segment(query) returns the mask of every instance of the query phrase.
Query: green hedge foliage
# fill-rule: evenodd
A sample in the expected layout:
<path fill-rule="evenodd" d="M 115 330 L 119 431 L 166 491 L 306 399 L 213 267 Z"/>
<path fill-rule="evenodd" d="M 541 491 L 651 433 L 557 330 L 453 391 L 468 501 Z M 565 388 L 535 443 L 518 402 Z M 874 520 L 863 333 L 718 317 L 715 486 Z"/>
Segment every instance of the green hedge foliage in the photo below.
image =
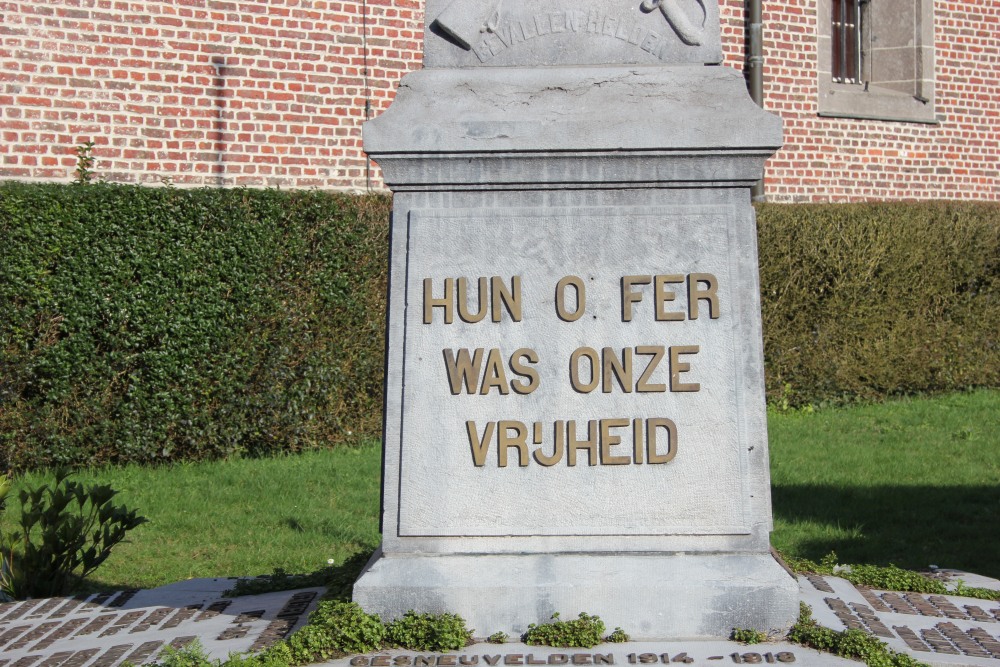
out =
<path fill-rule="evenodd" d="M 192 460 L 233 455 L 259 455 L 335 444 L 380 431 L 388 199 L 313 192 L 147 188 L 106 185 L 50 185 L 0 184 L 0 466 L 16 469 L 51 465 Z"/>
<path fill-rule="evenodd" d="M 1000 203 L 968 204 L 938 202 L 818 205 L 765 205 L 758 209 L 763 324 L 768 398 L 773 405 L 794 406 L 956 389 L 1000 385 Z"/>
<path fill-rule="evenodd" d="M 273 453 L 332 446 L 380 435 L 389 198 L 299 191 L 193 190 L 106 185 L 50 185 L 0 184 L 0 466 L 11 469 L 133 461 L 147 463 Z M 979 386 L 1000 386 L 997 333 L 1000 329 L 1000 204 L 764 205 L 758 211 L 768 400 L 783 407 Z"/>

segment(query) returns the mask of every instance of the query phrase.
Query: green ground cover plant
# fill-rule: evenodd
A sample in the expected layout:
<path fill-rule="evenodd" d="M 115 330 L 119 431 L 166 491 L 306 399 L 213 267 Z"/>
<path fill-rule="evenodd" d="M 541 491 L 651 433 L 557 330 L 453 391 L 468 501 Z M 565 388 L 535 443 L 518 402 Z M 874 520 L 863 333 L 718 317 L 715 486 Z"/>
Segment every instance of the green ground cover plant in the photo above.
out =
<path fill-rule="evenodd" d="M 417 614 L 412 611 L 391 623 L 384 623 L 378 615 L 367 614 L 356 603 L 339 600 L 324 600 L 310 616 L 309 622 L 286 639 L 280 640 L 257 655 L 231 655 L 226 661 L 209 659 L 202 646 L 196 641 L 183 648 L 165 650 L 158 664 L 162 667 L 292 667 L 320 662 L 350 654 L 371 652 L 395 647 L 421 651 L 438 652 L 458 650 L 471 642 L 471 632 L 461 617 L 454 614 Z"/>
<path fill-rule="evenodd" d="M 572 647 L 589 648 L 600 644 L 603 640 L 606 627 L 602 620 L 597 616 L 581 612 L 576 619 L 565 621 L 560 618 L 558 613 L 553 614 L 550 622 L 538 624 L 529 624 L 528 630 L 522 638 L 525 643 L 531 645 L 541 645 L 559 647 Z"/>
<path fill-rule="evenodd" d="M 860 660 L 870 667 L 928 667 L 924 664 L 906 654 L 892 651 L 879 639 L 860 630 L 849 630 L 840 632 L 818 625 L 811 615 L 811 607 L 800 602 L 800 613 L 797 623 L 793 626 L 788 635 L 789 640 L 818 650 L 830 652 L 843 657 Z"/>
<path fill-rule="evenodd" d="M 472 630 L 468 629 L 463 618 L 455 614 L 445 613 L 438 614 L 418 613 L 411 610 L 402 617 L 386 624 L 386 639 L 389 644 L 422 651 L 449 651 L 461 649 L 472 642 Z"/>
<path fill-rule="evenodd" d="M 766 633 L 753 629 L 743 628 L 734 628 L 730 636 L 730 640 L 749 645 L 757 644 L 767 640 Z"/>
<path fill-rule="evenodd" d="M 950 587 L 940 580 L 915 571 L 903 569 L 894 565 L 882 566 L 867 564 L 839 564 L 835 553 L 831 552 L 818 563 L 805 558 L 787 558 L 786 563 L 796 571 L 837 576 L 845 579 L 856 585 L 881 590 L 935 594 L 941 595 L 948 594 L 961 595 L 965 597 L 989 600 L 1000 600 L 1000 591 L 991 589 L 966 586 L 961 580 L 954 582 Z"/>

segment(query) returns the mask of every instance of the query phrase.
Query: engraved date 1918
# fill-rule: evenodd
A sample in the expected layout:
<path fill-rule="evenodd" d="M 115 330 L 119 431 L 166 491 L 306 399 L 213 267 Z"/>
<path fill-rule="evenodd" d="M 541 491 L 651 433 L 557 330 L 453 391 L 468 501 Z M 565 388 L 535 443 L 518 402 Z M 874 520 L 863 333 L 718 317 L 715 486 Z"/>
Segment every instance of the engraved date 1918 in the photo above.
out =
<path fill-rule="evenodd" d="M 778 663 L 790 663 L 795 662 L 795 657 L 793 653 L 787 652 L 781 652 L 774 654 L 769 652 L 762 654 L 753 652 L 741 654 L 734 652 L 730 656 L 735 664 L 756 664 L 767 663 L 771 664 Z"/>
<path fill-rule="evenodd" d="M 762 664 L 791 663 L 795 662 L 795 656 L 792 652 L 765 653 L 761 654 L 756 652 L 740 653 L 734 652 L 729 656 L 735 664 Z M 686 653 L 679 653 L 672 656 L 667 653 L 658 654 L 650 653 L 643 653 L 639 654 L 631 653 L 626 656 L 629 664 L 669 664 L 673 663 L 686 664 L 694 663 L 696 661 Z M 720 660 L 724 656 L 712 656 L 709 660 Z"/>

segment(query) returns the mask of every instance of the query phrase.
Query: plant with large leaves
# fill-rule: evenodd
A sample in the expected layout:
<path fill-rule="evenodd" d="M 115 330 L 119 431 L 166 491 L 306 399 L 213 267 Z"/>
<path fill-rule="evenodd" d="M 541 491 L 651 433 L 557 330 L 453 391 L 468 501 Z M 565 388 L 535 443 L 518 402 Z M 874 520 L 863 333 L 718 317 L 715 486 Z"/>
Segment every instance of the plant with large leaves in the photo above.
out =
<path fill-rule="evenodd" d="M 71 472 L 58 469 L 52 481 L 19 492 L 21 512 L 16 529 L 8 535 L 0 536 L 3 562 L 0 566 L 0 586 L 5 594 L 16 599 L 59 596 L 74 590 L 81 582 L 107 559 L 113 547 L 123 540 L 127 532 L 148 521 L 134 510 L 112 503 L 118 492 L 107 485 L 86 486 L 69 478 Z M 5 479 L 0 485 L 0 511 L 4 506 L 9 489 L 4 488 Z"/>

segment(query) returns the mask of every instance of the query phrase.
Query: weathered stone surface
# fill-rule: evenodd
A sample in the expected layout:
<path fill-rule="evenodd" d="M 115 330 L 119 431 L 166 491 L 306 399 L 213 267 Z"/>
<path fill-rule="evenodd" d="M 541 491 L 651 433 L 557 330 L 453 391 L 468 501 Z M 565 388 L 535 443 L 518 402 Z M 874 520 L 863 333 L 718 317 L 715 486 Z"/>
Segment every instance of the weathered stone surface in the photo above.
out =
<path fill-rule="evenodd" d="M 573 619 L 581 612 L 599 615 L 610 630 L 619 625 L 635 639 L 699 639 L 728 636 L 737 617 L 746 627 L 780 629 L 786 625 L 785 610 L 797 606 L 797 590 L 786 585 L 791 578 L 767 556 L 725 555 L 532 554 L 528 555 L 453 555 L 418 558 L 381 558 L 374 561 L 354 590 L 354 598 L 367 610 L 392 617 L 418 600 L 422 611 L 459 613 L 481 637 L 500 631 L 516 636 L 528 630 L 528 624 L 546 622 L 557 611 L 563 619 Z"/>
<path fill-rule="evenodd" d="M 858 667 L 859 662 L 787 643 L 771 642 L 749 646 L 729 641 L 632 642 L 624 644 L 603 644 L 590 648 L 557 648 L 542 646 L 531 646 L 514 641 L 503 644 L 478 643 L 456 652 L 437 654 L 395 649 L 374 654 L 334 660 L 323 664 L 332 667 L 388 667 L 392 665 L 407 667 L 428 667 L 432 665 L 475 665 L 479 667 L 494 665 L 693 665 L 697 667 L 716 664 L 793 664 L 799 667 Z"/>
<path fill-rule="evenodd" d="M 428 0 L 426 6 L 429 28 L 425 34 L 425 67 L 596 65 L 613 64 L 715 64 L 722 61 L 718 3 L 712 0 L 559 0 L 541 3 L 530 0 Z"/>
<path fill-rule="evenodd" d="M 704 2 L 704 23 L 692 33 L 688 12 L 703 8 L 698 0 L 557 3 L 544 10 L 550 28 L 570 11 L 607 15 L 622 11 L 669 28 L 673 45 L 656 67 L 625 39 L 569 31 L 525 40 L 481 60 L 506 67 L 476 67 L 476 39 L 493 40 L 519 11 L 539 12 L 534 3 L 428 3 L 428 17 L 439 34 L 428 33 L 426 70 L 405 77 L 392 109 L 365 127 L 365 145 L 395 192 L 390 270 L 382 550 L 354 587 L 355 600 L 390 619 L 410 610 L 460 612 L 482 631 L 518 632 L 554 613 L 598 612 L 644 639 L 720 637 L 735 627 L 786 628 L 796 616 L 795 581 L 769 556 L 770 500 L 754 218 L 748 190 L 781 140 L 780 122 L 751 103 L 738 72 L 704 65 L 718 37 L 718 2 Z"/>

